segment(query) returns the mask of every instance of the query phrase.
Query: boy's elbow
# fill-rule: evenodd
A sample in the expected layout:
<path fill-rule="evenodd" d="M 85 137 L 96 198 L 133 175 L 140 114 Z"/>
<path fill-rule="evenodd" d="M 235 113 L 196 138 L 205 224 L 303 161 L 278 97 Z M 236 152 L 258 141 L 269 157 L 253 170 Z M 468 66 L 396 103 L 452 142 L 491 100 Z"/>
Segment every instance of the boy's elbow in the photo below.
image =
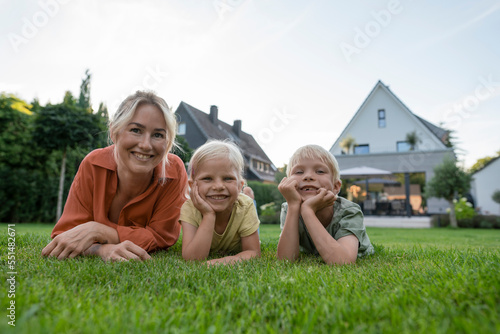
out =
<path fill-rule="evenodd" d="M 340 258 L 342 259 L 332 257 L 332 258 L 323 259 L 327 265 L 345 265 L 354 264 L 356 261 L 357 257 L 353 258 Z"/>
<path fill-rule="evenodd" d="M 286 260 L 292 262 L 293 262 L 297 261 L 298 257 L 298 255 L 283 254 L 282 252 L 278 251 L 276 255 L 278 260 Z"/>

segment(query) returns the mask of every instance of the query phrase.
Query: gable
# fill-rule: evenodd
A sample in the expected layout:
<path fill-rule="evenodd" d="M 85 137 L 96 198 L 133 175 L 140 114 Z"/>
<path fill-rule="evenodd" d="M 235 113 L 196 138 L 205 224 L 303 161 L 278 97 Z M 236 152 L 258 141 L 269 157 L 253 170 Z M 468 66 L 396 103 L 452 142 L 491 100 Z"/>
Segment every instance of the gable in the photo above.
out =
<path fill-rule="evenodd" d="M 342 149 L 340 143 L 343 139 L 349 135 L 353 137 L 358 145 L 369 145 L 369 153 L 375 153 L 398 152 L 397 142 L 406 142 L 406 135 L 411 132 L 415 131 L 421 142 L 417 144 L 416 150 L 423 151 L 430 151 L 446 149 L 446 147 L 442 140 L 446 138 L 447 132 L 444 130 L 414 115 L 380 80 L 371 92 L 343 131 L 330 150 L 332 154 L 337 155 L 342 154 Z M 385 127 L 379 127 L 379 110 L 383 110 L 385 115 Z"/>
<path fill-rule="evenodd" d="M 209 139 L 226 140 L 230 140 L 236 143 L 240 148 L 244 156 L 249 164 L 253 159 L 270 165 L 273 173 L 276 169 L 272 162 L 256 141 L 252 135 L 241 130 L 238 136 L 233 130 L 233 126 L 226 123 L 218 119 L 215 124 L 211 121 L 208 114 L 184 102 L 181 102 L 175 113 L 180 117 L 179 122 L 186 122 L 187 133 L 185 137 L 190 147 L 195 149 L 203 144 Z"/>
<path fill-rule="evenodd" d="M 491 170 L 495 175 L 500 175 L 500 156 L 497 156 L 485 164 L 482 168 L 478 170 L 473 173 L 474 176 L 490 173 Z"/>

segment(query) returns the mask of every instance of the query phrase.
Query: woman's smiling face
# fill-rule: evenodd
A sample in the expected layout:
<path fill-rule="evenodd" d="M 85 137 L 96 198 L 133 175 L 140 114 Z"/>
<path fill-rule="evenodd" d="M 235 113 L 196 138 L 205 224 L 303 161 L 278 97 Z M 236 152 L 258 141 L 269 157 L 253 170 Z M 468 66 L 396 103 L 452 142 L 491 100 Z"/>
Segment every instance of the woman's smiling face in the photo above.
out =
<path fill-rule="evenodd" d="M 127 125 L 117 134 L 111 135 L 116 147 L 118 170 L 126 170 L 132 173 L 140 174 L 143 173 L 151 173 L 156 166 L 160 163 L 166 154 L 167 144 L 167 128 L 165 119 L 161 110 L 153 104 L 142 104 L 136 110 L 133 117 Z"/>

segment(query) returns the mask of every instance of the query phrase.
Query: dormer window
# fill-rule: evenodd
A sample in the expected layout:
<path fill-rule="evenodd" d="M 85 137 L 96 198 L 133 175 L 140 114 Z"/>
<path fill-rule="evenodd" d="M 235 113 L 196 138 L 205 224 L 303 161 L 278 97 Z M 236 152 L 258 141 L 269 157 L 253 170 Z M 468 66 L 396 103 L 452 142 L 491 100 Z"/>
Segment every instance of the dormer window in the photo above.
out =
<path fill-rule="evenodd" d="M 184 123 L 179 123 L 178 126 L 178 130 L 177 134 L 180 135 L 185 135 L 186 133 L 186 124 Z"/>
<path fill-rule="evenodd" d="M 386 126 L 386 116 L 385 109 L 379 109 L 378 112 L 378 127 L 381 128 L 385 128 Z"/>

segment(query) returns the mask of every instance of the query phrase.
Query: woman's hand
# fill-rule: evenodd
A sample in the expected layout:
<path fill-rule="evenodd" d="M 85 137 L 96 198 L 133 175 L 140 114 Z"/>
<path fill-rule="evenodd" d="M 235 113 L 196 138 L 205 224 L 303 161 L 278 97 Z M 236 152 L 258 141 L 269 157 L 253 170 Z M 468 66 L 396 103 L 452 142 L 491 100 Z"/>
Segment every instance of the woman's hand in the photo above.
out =
<path fill-rule="evenodd" d="M 113 228 L 97 222 L 92 221 L 77 226 L 55 237 L 42 251 L 42 256 L 56 257 L 61 260 L 67 258 L 73 258 L 83 253 L 90 248 L 93 244 L 98 243 L 119 242 L 117 231 Z"/>
<path fill-rule="evenodd" d="M 303 202 L 301 206 L 301 210 L 309 208 L 315 213 L 322 209 L 326 207 L 332 206 L 337 198 L 337 196 L 331 191 L 324 188 L 320 188 L 315 196 L 309 198 Z"/>
<path fill-rule="evenodd" d="M 207 215 L 211 214 L 215 215 L 215 212 L 211 206 L 203 199 L 199 193 L 199 188 L 197 182 L 198 181 L 195 181 L 190 192 L 190 196 L 194 206 L 201 213 L 203 217 Z"/>
<path fill-rule="evenodd" d="M 95 251 L 95 254 L 100 256 L 104 261 L 120 261 L 137 260 L 141 261 L 150 259 L 151 257 L 146 251 L 132 242 L 127 240 L 118 244 L 113 244 L 95 245 L 100 248 Z"/>
<path fill-rule="evenodd" d="M 294 204 L 300 205 L 302 201 L 302 199 L 298 191 L 298 184 L 296 180 L 289 179 L 286 177 L 284 177 L 278 186 L 278 188 L 281 193 L 284 197 L 289 206 L 293 205 Z"/>

